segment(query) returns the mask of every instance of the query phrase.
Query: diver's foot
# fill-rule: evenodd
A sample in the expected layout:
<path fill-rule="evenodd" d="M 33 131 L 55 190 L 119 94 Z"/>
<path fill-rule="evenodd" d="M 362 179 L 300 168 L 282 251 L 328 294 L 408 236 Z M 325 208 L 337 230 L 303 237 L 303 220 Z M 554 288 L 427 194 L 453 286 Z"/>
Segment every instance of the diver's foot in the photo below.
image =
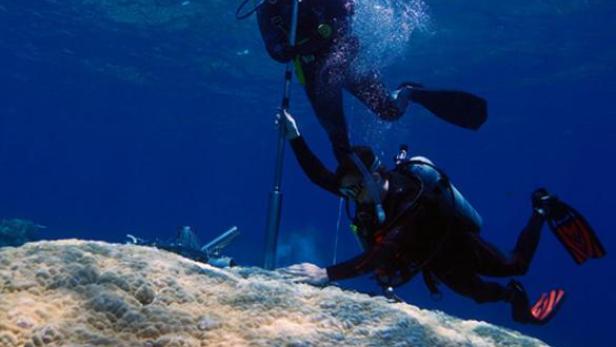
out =
<path fill-rule="evenodd" d="M 391 95 L 397 108 L 401 114 L 405 112 L 409 104 L 413 97 L 413 93 L 415 89 L 424 87 L 421 84 L 413 82 L 402 82 L 396 90 L 391 93 Z"/>
<path fill-rule="evenodd" d="M 409 88 L 411 89 L 424 88 L 424 85 L 421 84 L 417 82 L 407 81 L 403 82 L 399 85 L 399 88 Z"/>
<path fill-rule="evenodd" d="M 423 88 L 423 85 L 419 83 L 413 82 L 402 82 L 398 87 L 398 89 L 393 93 L 399 97 L 395 99 L 398 100 L 412 100 L 414 90 Z"/>
<path fill-rule="evenodd" d="M 529 306 L 529 300 L 526 292 L 524 288 L 520 282 L 512 279 L 507 286 L 508 296 L 506 299 L 506 301 L 510 302 L 512 307 L 512 316 L 513 320 L 519 322 L 523 323 L 527 323 L 531 319 L 530 315 Z"/>
<path fill-rule="evenodd" d="M 391 93 L 391 95 L 394 104 L 399 114 L 403 114 L 407 110 L 411 95 L 412 90 L 408 88 L 404 87 L 396 90 Z"/>
<path fill-rule="evenodd" d="M 532 205 L 534 210 L 543 216 L 549 218 L 554 211 L 556 207 L 559 200 L 556 196 L 551 194 L 544 188 L 538 188 L 532 193 L 531 198 Z"/>

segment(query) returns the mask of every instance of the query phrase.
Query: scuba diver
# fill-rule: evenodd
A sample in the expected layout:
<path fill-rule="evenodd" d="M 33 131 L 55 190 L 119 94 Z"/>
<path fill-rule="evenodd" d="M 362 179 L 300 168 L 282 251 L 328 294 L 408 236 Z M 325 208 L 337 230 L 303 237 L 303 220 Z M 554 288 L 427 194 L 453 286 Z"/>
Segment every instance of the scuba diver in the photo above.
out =
<path fill-rule="evenodd" d="M 293 265 L 281 271 L 296 277 L 295 281 L 318 285 L 372 273 L 389 298 L 396 298 L 393 289 L 407 282 L 421 272 L 428 288 L 434 294 L 438 294 L 438 282 L 443 283 L 457 293 L 481 303 L 503 301 L 511 304 L 513 318 L 516 322 L 531 324 L 544 324 L 550 320 L 561 306 L 565 297 L 564 289 L 554 289 L 544 293 L 532 306 L 522 284 L 513 279 L 505 286 L 495 282 L 485 280 L 480 276 L 497 277 L 521 276 L 527 273 L 539 242 L 541 230 L 546 221 L 576 262 L 580 264 L 591 258 L 598 258 L 605 255 L 605 251 L 590 226 L 578 212 L 544 189 L 538 189 L 531 195 L 532 209 L 531 216 L 519 236 L 510 257 L 506 256 L 479 235 L 483 219 L 454 186 L 444 172 L 425 157 L 407 157 L 408 148 L 402 147 L 394 169 L 388 171 L 369 147 L 355 146 L 353 150 L 369 170 L 377 186 L 386 214 L 384 221 L 380 223 L 372 206 L 374 199 L 358 166 L 340 164 L 335 172 L 329 171 L 311 151 L 299 133 L 296 123 L 289 113 L 283 112 L 280 116 L 283 128 L 301 167 L 312 182 L 335 195 L 347 199 L 347 214 L 351 214 L 348 207 L 349 200 L 355 203 L 355 215 L 350 217 L 353 230 L 365 252 L 347 261 L 324 268 L 308 263 Z"/>
<path fill-rule="evenodd" d="M 246 18 L 256 11 L 260 31 L 268 53 L 275 60 L 281 63 L 293 62 L 299 82 L 305 87 L 306 94 L 321 125 L 325 129 L 332 144 L 335 156 L 339 162 L 346 160 L 351 148 L 343 107 L 343 90 L 347 90 L 383 120 L 394 121 L 401 117 L 406 110 L 409 102 L 419 103 L 437 116 L 449 122 L 468 129 L 478 129 L 487 119 L 487 106 L 484 99 L 462 91 L 440 90 L 430 90 L 417 83 L 409 82 L 403 83 L 393 92 L 387 89 L 378 71 L 374 70 L 364 71 L 357 68 L 355 64 L 361 43 L 351 30 L 351 20 L 354 4 L 352 0 L 304 0 L 299 3 L 296 42 L 293 46 L 288 43 L 291 30 L 293 1 L 289 0 L 264 0 L 256 2 L 256 6 L 246 13 L 242 12 L 250 0 L 245 0 L 240 6 L 236 14 L 238 19 Z"/>

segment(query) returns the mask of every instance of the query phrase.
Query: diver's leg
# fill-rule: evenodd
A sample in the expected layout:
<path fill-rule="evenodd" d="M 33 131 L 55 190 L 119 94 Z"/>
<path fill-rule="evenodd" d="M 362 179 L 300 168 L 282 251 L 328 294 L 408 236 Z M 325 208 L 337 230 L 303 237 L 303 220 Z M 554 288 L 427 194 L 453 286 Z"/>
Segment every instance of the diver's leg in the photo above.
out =
<path fill-rule="evenodd" d="M 478 275 L 470 271 L 461 270 L 458 268 L 453 268 L 445 273 L 434 272 L 435 276 L 451 289 L 461 295 L 471 298 L 478 303 L 494 302 L 501 301 L 507 301 L 510 296 L 510 292 L 507 287 L 495 282 L 490 282 L 482 280 Z"/>
<path fill-rule="evenodd" d="M 470 234 L 468 239 L 471 247 L 476 258 L 476 265 L 478 273 L 482 275 L 505 277 L 506 276 L 516 276 L 525 274 L 527 272 L 536 250 L 540 239 L 541 230 L 544 223 L 544 217 L 537 212 L 533 212 L 527 224 L 520 234 L 510 257 L 504 255 L 492 245 L 483 239 L 477 234 Z"/>
<path fill-rule="evenodd" d="M 374 71 L 364 72 L 358 72 L 354 71 L 349 74 L 346 83 L 346 88 L 380 118 L 387 121 L 393 121 L 399 119 L 407 109 L 409 101 L 409 95 L 407 95 L 405 90 L 398 91 L 393 93 L 387 89 L 378 73 Z"/>
<path fill-rule="evenodd" d="M 486 281 L 482 280 L 478 275 L 468 271 L 461 271 L 457 267 L 444 274 L 434 273 L 438 278 L 451 289 L 457 293 L 473 299 L 476 303 L 482 303 L 503 301 L 511 304 L 512 316 L 514 320 L 522 323 L 528 323 L 532 322 L 528 297 L 524 289 L 518 281 L 511 281 L 507 286 L 503 286 L 498 283 Z"/>
<path fill-rule="evenodd" d="M 319 122 L 326 132 L 332 144 L 334 153 L 339 162 L 345 159 L 351 148 L 348 133 L 348 128 L 344 114 L 342 90 L 342 83 L 335 78 L 325 76 L 314 62 L 312 66 L 304 67 L 304 72 L 306 79 L 305 89 L 316 116 Z"/>
<path fill-rule="evenodd" d="M 526 273 L 534 256 L 539 242 L 542 228 L 545 222 L 545 217 L 535 211 L 534 210 L 525 227 L 522 231 L 519 236 L 512 254 L 513 261 L 519 265 L 515 267 L 523 273 Z"/>

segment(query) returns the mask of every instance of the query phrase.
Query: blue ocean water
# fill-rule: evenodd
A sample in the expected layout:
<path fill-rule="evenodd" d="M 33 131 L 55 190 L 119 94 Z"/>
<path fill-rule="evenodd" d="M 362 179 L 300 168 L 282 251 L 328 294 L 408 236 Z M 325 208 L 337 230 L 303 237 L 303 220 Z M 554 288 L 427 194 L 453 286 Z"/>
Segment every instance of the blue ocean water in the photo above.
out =
<path fill-rule="evenodd" d="M 127 232 L 147 238 L 172 236 L 180 225 L 191 225 L 204 241 L 237 224 L 243 235 L 225 251 L 243 265 L 261 265 L 267 197 L 272 185 L 276 134 L 272 118 L 281 98 L 283 66 L 268 59 L 253 18 L 240 22 L 234 20 L 235 2 L 216 0 L 122 0 L 0 1 L 0 218 L 27 218 L 47 226 L 45 238 L 71 237 L 123 242 Z M 355 28 L 365 41 L 364 64 L 378 64 L 391 88 L 402 80 L 420 81 L 428 85 L 468 90 L 488 98 L 491 118 L 478 133 L 457 129 L 416 106 L 395 124 L 381 123 L 352 97 L 345 98 L 353 142 L 374 145 L 387 161 L 403 142 L 416 154 L 426 155 L 443 168 L 484 218 L 483 236 L 505 250 L 510 249 L 530 212 L 529 193 L 543 184 L 582 211 L 596 229 L 608 251 L 607 258 L 577 267 L 546 228 L 530 273 L 522 278 L 531 296 L 558 285 L 568 290 L 569 298 L 559 315 L 545 327 L 527 327 L 512 322 L 506 304 L 478 305 L 445 289 L 442 301 L 433 301 L 419 278 L 398 292 L 409 303 L 467 318 L 484 320 L 521 331 L 557 346 L 611 346 L 612 310 L 616 310 L 614 261 L 610 253 L 616 240 L 612 232 L 616 167 L 616 112 L 611 106 L 616 97 L 616 2 L 605 0 L 429 1 L 362 1 Z M 329 266 L 333 256 L 338 200 L 310 184 L 289 151 L 286 156 L 283 186 L 284 198 L 278 265 L 307 261 Z M 331 168 L 334 164 L 329 144 L 300 87 L 293 85 L 291 107 L 309 144 Z M 360 252 L 344 221 L 338 249 L 338 260 Z M 343 286 L 368 292 L 377 290 L 368 278 L 344 282 Z"/>

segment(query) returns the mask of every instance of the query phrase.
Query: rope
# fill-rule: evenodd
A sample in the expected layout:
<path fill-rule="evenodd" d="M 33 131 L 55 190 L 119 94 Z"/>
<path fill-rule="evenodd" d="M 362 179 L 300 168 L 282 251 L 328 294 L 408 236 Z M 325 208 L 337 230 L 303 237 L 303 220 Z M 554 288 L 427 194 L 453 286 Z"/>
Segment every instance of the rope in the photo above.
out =
<path fill-rule="evenodd" d="M 244 0 L 238 7 L 235 14 L 237 20 L 241 20 L 245 19 L 249 17 L 255 12 L 257 11 L 260 6 L 264 3 L 264 0 L 256 1 L 253 0 L 253 7 L 245 11 L 245 8 L 251 0 Z"/>
<path fill-rule="evenodd" d="M 336 232 L 335 239 L 334 252 L 333 259 L 332 263 L 335 264 L 337 263 L 337 254 L 339 237 L 340 229 L 341 229 L 342 211 L 344 202 L 344 198 L 340 196 L 339 203 L 338 216 L 336 226 Z"/>

